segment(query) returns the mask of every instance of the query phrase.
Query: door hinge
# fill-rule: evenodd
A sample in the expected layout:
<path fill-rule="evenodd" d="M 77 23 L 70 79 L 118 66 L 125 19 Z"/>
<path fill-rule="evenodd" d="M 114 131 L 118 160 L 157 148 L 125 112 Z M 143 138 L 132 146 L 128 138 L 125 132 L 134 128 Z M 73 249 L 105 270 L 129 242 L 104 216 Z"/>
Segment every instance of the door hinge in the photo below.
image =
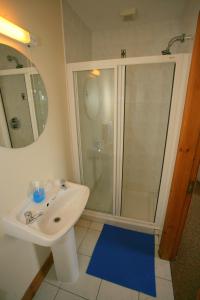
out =
<path fill-rule="evenodd" d="M 187 194 L 192 194 L 194 189 L 195 183 L 195 181 L 190 181 L 188 185 L 187 192 Z"/>

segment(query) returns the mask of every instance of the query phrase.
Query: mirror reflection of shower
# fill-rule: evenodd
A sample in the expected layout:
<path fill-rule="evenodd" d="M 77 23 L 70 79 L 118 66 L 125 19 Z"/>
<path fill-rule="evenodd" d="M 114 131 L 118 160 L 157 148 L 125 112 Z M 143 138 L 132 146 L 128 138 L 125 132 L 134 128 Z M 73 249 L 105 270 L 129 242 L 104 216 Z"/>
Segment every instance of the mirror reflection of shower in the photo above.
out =
<path fill-rule="evenodd" d="M 41 77 L 36 68 L 29 58 L 25 56 L 17 50 L 5 44 L 0 44 L 0 146 L 11 148 L 21 148 L 29 145 L 36 141 L 43 131 L 47 120 L 48 108 L 48 99 L 45 87 Z"/>
<path fill-rule="evenodd" d="M 13 60 L 16 64 L 16 68 L 18 69 L 19 68 L 23 68 L 23 64 L 20 64 L 18 58 L 16 56 L 8 55 L 7 54 L 7 59 L 9 62 L 13 62 Z"/>
<path fill-rule="evenodd" d="M 165 49 L 161 51 L 162 55 L 170 55 L 172 54 L 170 50 L 170 49 L 174 43 L 178 41 L 182 43 L 186 41 L 186 40 L 190 40 L 194 38 L 193 37 L 191 34 L 187 35 L 184 33 L 178 36 L 176 36 L 171 39 L 170 40 L 166 48 L 167 49 Z"/>

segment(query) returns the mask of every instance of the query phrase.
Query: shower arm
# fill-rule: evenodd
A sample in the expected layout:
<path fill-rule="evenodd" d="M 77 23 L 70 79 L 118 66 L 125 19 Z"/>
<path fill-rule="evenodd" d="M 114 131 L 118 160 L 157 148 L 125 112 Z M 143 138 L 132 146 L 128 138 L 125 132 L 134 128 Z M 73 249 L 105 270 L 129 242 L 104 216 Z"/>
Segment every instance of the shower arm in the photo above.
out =
<path fill-rule="evenodd" d="M 176 41 L 180 41 L 182 43 L 186 40 L 192 39 L 192 35 L 187 35 L 184 33 L 178 36 L 176 36 L 171 39 L 170 40 L 168 44 L 166 49 L 162 51 L 163 54 L 167 53 L 170 54 L 170 49 L 172 46 Z"/>

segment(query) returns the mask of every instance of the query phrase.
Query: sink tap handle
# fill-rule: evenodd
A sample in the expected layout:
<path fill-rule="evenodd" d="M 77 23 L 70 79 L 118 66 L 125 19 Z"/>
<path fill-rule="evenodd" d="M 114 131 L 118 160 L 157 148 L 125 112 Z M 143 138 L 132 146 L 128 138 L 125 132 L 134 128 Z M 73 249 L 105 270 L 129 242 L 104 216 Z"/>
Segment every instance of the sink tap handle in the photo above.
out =
<path fill-rule="evenodd" d="M 26 211 L 24 214 L 24 216 L 28 218 L 28 217 L 32 217 L 32 212 L 30 211 Z"/>
<path fill-rule="evenodd" d="M 61 189 L 67 189 L 66 183 L 64 182 L 66 182 L 65 179 L 61 179 L 60 181 L 60 185 Z"/>

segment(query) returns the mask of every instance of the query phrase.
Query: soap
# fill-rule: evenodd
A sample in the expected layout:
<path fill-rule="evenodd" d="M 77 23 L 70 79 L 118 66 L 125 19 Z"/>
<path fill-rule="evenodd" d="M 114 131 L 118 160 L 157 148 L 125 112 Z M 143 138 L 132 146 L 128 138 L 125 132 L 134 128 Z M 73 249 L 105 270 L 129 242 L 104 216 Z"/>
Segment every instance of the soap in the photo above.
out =
<path fill-rule="evenodd" d="M 33 193 L 32 196 L 33 200 L 35 203 L 39 203 L 45 200 L 46 196 L 45 189 L 42 187 L 40 185 L 38 181 L 35 181 L 33 185 L 34 185 L 33 189 Z"/>
<path fill-rule="evenodd" d="M 35 189 L 33 192 L 33 201 L 37 203 L 39 203 L 43 201 L 44 199 L 45 201 L 45 192 L 44 188 L 38 187 L 40 188 Z"/>

